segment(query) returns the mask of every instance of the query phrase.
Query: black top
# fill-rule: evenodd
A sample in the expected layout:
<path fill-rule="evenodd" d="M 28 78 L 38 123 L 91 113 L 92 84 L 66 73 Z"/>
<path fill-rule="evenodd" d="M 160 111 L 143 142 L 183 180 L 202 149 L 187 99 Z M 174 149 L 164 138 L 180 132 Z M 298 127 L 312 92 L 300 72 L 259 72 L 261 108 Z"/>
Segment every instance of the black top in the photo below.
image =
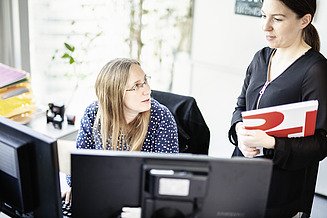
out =
<path fill-rule="evenodd" d="M 319 161 L 327 156 L 327 146 L 326 142 L 327 124 L 327 61 L 323 55 L 316 51 L 310 49 L 292 64 L 280 75 L 270 82 L 260 100 L 258 108 L 262 108 L 310 100 L 318 100 L 319 104 L 315 134 L 313 136 L 297 138 L 276 138 L 275 150 L 264 149 L 265 158 L 269 158 L 273 160 L 274 167 L 269 196 L 267 215 L 277 217 L 290 217 L 295 213 L 299 211 L 303 211 L 310 215 L 313 198 Z M 237 105 L 233 114 L 229 136 L 231 142 L 235 145 L 237 145 L 237 138 L 235 130 L 235 124 L 242 120 L 241 115 L 241 111 L 256 109 L 260 91 L 267 80 L 267 72 L 269 59 L 273 51 L 271 48 L 264 48 L 257 52 L 247 70 L 241 93 L 237 101 Z M 232 156 L 244 156 L 236 146 Z"/>

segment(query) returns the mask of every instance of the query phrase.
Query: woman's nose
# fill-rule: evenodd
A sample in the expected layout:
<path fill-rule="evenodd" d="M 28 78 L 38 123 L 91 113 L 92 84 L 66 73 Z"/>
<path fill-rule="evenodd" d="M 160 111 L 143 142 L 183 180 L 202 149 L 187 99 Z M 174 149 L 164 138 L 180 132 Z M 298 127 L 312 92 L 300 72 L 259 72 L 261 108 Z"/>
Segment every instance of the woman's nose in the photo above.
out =
<path fill-rule="evenodd" d="M 151 93 L 151 89 L 149 84 L 147 83 L 143 85 L 142 90 L 143 95 L 150 95 Z"/>
<path fill-rule="evenodd" d="M 263 31 L 271 31 L 272 29 L 271 23 L 269 18 L 268 20 L 267 18 L 265 19 L 263 19 L 262 27 Z"/>

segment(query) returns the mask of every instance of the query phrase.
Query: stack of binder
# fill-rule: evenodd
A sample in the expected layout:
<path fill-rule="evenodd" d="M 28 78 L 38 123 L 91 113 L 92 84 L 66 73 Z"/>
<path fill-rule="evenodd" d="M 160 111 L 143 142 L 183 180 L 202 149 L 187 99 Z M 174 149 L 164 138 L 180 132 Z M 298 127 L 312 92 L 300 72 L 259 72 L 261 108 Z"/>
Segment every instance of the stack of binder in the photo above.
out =
<path fill-rule="evenodd" d="M 11 119 L 20 123 L 28 123 L 31 119 L 32 115 L 35 110 L 35 105 L 33 99 L 33 95 L 31 90 L 31 86 L 29 73 L 8 66 L 0 63 L 0 116 L 6 117 Z"/>

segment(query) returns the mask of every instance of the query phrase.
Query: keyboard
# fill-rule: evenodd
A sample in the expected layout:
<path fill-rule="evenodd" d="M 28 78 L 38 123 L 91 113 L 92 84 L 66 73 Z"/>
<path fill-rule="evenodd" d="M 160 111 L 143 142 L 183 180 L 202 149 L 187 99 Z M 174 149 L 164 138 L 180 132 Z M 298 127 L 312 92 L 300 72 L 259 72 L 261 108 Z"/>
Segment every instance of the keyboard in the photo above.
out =
<path fill-rule="evenodd" d="M 63 200 L 62 198 L 62 209 L 63 217 L 72 217 L 72 214 L 71 203 L 66 203 L 64 198 Z"/>

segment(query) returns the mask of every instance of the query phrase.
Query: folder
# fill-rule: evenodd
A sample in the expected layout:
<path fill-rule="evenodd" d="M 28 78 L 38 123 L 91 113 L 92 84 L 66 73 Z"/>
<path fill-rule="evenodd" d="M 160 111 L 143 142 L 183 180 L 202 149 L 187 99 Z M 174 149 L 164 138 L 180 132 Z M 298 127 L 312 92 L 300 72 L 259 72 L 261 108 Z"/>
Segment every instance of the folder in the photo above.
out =
<path fill-rule="evenodd" d="M 316 121 L 318 106 L 318 100 L 311 100 L 302 102 L 294 103 L 271 107 L 263 108 L 255 110 L 247 111 L 242 112 L 243 123 L 246 129 L 252 130 L 257 129 L 263 130 L 269 135 L 279 137 L 301 137 L 313 135 L 315 131 Z"/>

